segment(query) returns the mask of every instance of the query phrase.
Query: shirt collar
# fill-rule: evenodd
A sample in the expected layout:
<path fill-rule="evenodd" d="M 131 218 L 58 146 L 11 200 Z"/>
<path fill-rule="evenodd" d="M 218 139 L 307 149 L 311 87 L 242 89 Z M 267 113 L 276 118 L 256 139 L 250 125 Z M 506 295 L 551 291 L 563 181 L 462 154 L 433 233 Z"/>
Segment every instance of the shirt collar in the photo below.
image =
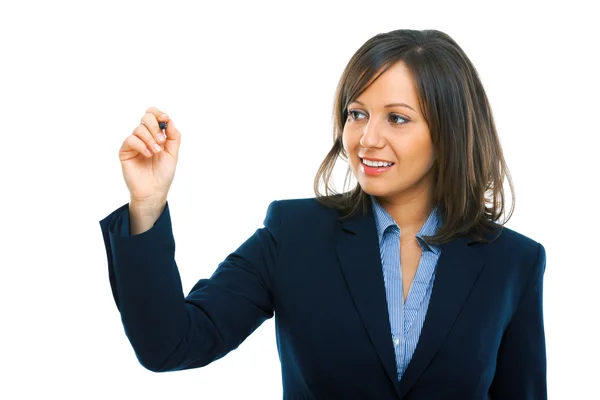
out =
<path fill-rule="evenodd" d="M 431 212 L 428 218 L 416 235 L 423 249 L 428 249 L 438 255 L 441 249 L 439 245 L 431 244 L 427 243 L 423 237 L 426 236 L 434 236 L 442 223 L 442 217 L 438 207 L 436 206 Z M 384 232 L 391 226 L 395 226 L 400 231 L 399 227 L 394 220 L 384 208 L 379 203 L 374 196 L 370 195 L 372 202 L 373 211 L 377 228 L 379 242 L 381 246 Z"/>

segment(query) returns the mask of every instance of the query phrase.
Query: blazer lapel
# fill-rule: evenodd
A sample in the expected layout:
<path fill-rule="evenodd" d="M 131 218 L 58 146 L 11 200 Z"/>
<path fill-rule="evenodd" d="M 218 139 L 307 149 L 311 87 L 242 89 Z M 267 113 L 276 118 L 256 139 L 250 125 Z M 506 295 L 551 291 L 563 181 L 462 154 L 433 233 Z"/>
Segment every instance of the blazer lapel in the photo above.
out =
<path fill-rule="evenodd" d="M 435 278 L 430 301 L 420 336 L 413 356 L 400 382 L 400 389 L 404 397 L 429 365 L 441 347 L 470 292 L 483 266 L 483 261 L 478 253 L 468 246 L 471 240 L 466 237 L 459 237 L 450 242 L 441 245 L 441 253 L 437 265 Z"/>
<path fill-rule="evenodd" d="M 359 213 L 342 223 L 342 230 L 339 234 L 337 245 L 337 256 L 347 284 L 352 297 L 373 345 L 381 361 L 386 372 L 400 397 L 400 390 L 398 382 L 394 351 L 392 342 L 385 288 L 376 227 L 372 211 L 369 206 L 368 215 L 364 216 Z"/>
<path fill-rule="evenodd" d="M 473 241 L 463 236 L 441 245 L 441 252 L 436 268 L 436 274 L 431 297 L 423 327 L 413 356 L 401 379 L 398 383 L 394 349 L 392 343 L 386 295 L 376 225 L 370 206 L 367 215 L 357 214 L 342 223 L 337 243 L 337 256 L 347 284 L 361 318 L 386 372 L 397 391 L 399 397 L 404 397 L 427 368 L 441 347 L 470 292 L 483 266 L 484 262 L 479 253 L 469 246 Z"/>

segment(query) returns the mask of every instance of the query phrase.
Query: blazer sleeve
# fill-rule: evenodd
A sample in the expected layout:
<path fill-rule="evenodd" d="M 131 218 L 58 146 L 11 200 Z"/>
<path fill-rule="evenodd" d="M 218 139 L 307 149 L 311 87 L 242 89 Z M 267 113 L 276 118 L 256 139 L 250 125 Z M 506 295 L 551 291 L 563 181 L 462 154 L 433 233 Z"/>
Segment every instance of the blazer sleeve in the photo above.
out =
<path fill-rule="evenodd" d="M 524 292 L 514 315 L 503 337 L 499 350 L 495 375 L 490 390 L 490 399 L 522 400 L 520 399 L 535 400 L 547 399 L 546 362 L 546 354 L 543 315 L 543 280 L 546 264 L 546 253 L 544 247 L 538 243 L 538 254 Z"/>
<path fill-rule="evenodd" d="M 236 250 L 224 259 L 210 278 L 199 280 L 184 299 L 180 277 L 174 257 L 175 248 L 168 203 L 153 227 L 147 231 L 131 237 L 129 233 L 129 209 L 127 204 L 114 211 L 100 222 L 107 254 L 110 283 L 115 303 L 120 313 L 125 332 L 140 363 L 146 368 L 155 372 L 180 370 L 200 367 L 220 358 L 239 346 L 254 330 L 273 315 L 273 304 L 271 296 L 271 275 L 276 267 L 279 248 L 280 222 L 276 200 L 268 206 L 263 228 L 259 229 Z M 200 246 L 210 246 L 210 243 L 201 243 Z"/>

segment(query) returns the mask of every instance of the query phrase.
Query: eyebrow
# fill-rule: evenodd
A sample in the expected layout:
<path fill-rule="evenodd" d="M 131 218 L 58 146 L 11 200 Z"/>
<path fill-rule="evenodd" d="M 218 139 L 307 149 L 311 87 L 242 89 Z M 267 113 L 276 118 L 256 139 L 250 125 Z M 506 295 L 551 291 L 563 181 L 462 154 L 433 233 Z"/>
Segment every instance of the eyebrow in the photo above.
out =
<path fill-rule="evenodd" d="M 408 105 L 404 103 L 392 103 L 384 106 L 384 108 L 398 107 L 396 106 L 408 108 L 413 111 L 416 112 L 413 108 Z M 355 100 L 350 103 L 354 102 L 359 104 L 363 106 L 364 107 L 365 105 L 361 102 L 357 100 Z"/>

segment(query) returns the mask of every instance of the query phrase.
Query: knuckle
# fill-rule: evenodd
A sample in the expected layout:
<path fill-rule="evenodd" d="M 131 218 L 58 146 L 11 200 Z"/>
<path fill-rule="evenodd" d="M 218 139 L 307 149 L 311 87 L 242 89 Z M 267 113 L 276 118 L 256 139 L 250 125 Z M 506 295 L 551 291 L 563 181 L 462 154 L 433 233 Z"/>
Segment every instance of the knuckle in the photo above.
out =
<path fill-rule="evenodd" d="M 130 143 L 138 143 L 142 140 L 139 135 L 138 135 L 133 134 L 128 137 Z"/>
<path fill-rule="evenodd" d="M 154 133 L 155 133 L 159 130 L 158 123 L 156 117 L 152 114 L 151 113 L 147 113 L 142 119 L 143 126 L 144 124 L 148 130 Z"/>
<path fill-rule="evenodd" d="M 135 132 L 137 137 L 142 141 L 146 143 L 151 144 L 152 141 L 153 143 L 153 139 L 150 133 L 146 130 L 140 130 Z"/>
<path fill-rule="evenodd" d="M 153 117 L 158 118 L 159 118 L 162 113 L 163 115 L 163 112 L 157 108 L 155 107 L 149 107 L 146 111 L 147 114 L 151 114 Z"/>
<path fill-rule="evenodd" d="M 140 124 L 133 130 L 132 135 L 138 136 L 143 136 L 147 131 L 147 130 L 144 125 Z"/>
<path fill-rule="evenodd" d="M 159 131 L 158 124 L 151 122 L 146 121 L 140 125 L 139 124 L 138 129 L 145 134 L 148 135 L 156 136 L 157 132 Z"/>

